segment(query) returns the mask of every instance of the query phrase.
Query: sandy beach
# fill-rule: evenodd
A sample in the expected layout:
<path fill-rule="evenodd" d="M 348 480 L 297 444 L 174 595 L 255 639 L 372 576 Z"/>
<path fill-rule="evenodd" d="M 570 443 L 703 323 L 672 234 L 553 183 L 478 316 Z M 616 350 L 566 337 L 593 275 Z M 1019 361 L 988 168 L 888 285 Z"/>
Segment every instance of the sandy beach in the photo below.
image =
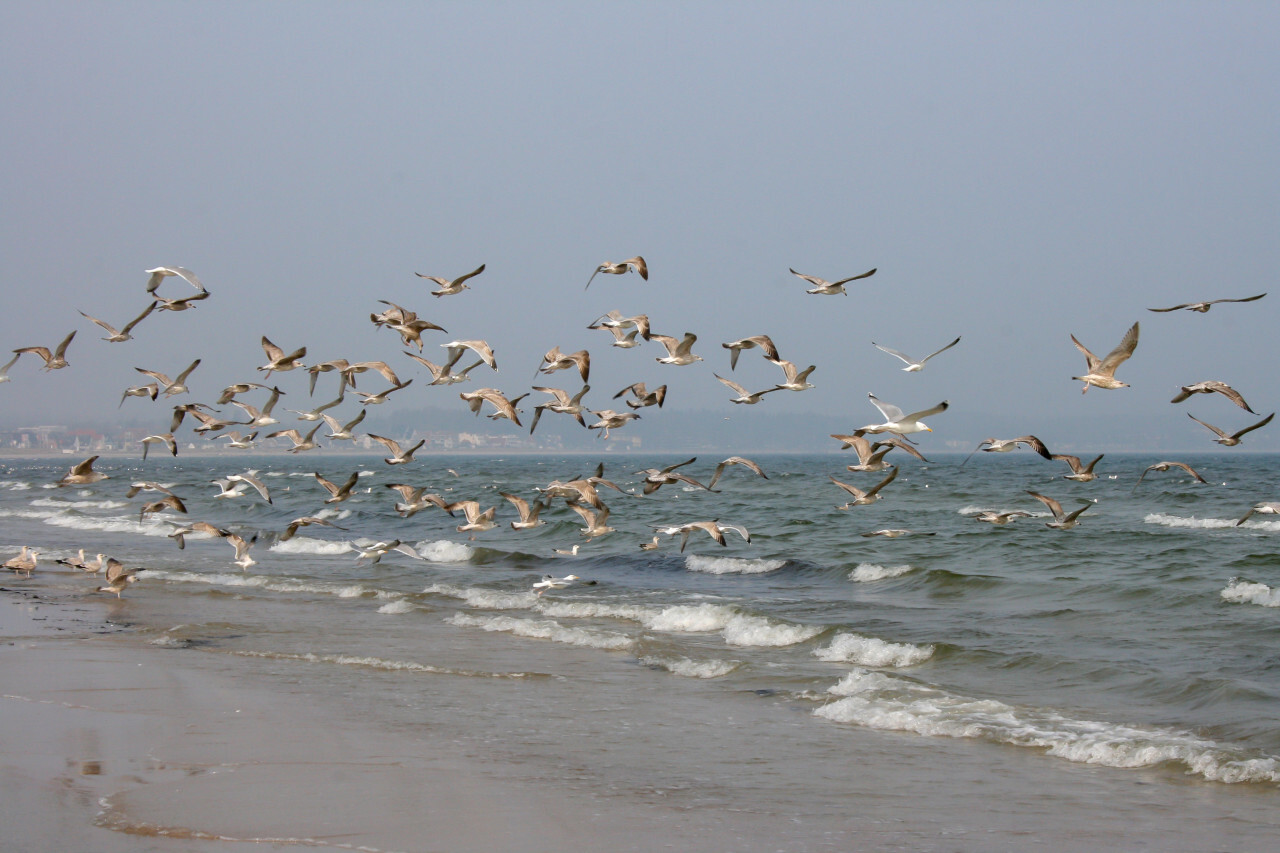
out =
<path fill-rule="evenodd" d="M 0 788 L 6 851 L 84 850 L 103 851 L 242 850 L 246 842 L 272 846 L 372 851 L 617 850 L 689 849 L 721 824 L 662 808 L 565 798 L 560 791 L 505 781 L 450 753 L 450 745 L 384 731 L 285 690 L 266 690 L 187 665 L 170 649 L 141 644 L 117 623 L 105 621 L 111 605 L 101 601 L 72 602 L 7 584 L 0 594 L 0 654 L 5 678 L 0 707 L 6 733 Z"/>

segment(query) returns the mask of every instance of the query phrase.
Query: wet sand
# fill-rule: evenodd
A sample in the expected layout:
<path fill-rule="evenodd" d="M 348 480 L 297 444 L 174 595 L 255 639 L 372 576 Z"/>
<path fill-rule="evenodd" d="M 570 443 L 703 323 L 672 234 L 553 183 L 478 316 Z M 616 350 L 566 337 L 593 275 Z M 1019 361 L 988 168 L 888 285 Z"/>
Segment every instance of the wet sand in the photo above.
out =
<path fill-rule="evenodd" d="M 565 798 L 556 790 L 495 778 L 441 744 L 381 731 L 282 690 L 267 690 L 186 665 L 172 649 L 145 646 L 102 619 L 102 603 L 70 603 L 8 586 L 0 595 L 0 669 L 5 673 L 0 709 L 5 731 L 0 789 L 6 851 L 89 850 L 102 851 L 244 850 L 246 843 L 367 851 L 622 850 L 693 849 L 717 823 L 646 805 Z"/>

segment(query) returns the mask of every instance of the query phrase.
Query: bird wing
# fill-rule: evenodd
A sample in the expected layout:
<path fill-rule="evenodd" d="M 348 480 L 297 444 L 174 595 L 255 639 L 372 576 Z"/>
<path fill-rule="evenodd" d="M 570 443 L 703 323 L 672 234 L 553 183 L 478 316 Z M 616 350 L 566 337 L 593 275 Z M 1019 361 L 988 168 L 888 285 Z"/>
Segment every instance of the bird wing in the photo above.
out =
<path fill-rule="evenodd" d="M 887 422 L 899 422 L 903 420 L 903 411 L 897 406 L 887 403 L 882 402 L 872 394 L 868 393 L 868 397 L 870 401 L 881 413 Z"/>
<path fill-rule="evenodd" d="M 1119 344 L 1102 360 L 1098 368 L 1100 372 L 1108 373 L 1113 372 L 1118 366 L 1132 355 L 1138 343 L 1139 335 L 1139 325 L 1136 321 L 1126 333 Z"/>
<path fill-rule="evenodd" d="M 915 363 L 910 357 L 900 351 L 879 345 L 873 341 L 873 346 L 880 350 L 889 354 L 899 359 L 905 363 L 910 365 Z"/>

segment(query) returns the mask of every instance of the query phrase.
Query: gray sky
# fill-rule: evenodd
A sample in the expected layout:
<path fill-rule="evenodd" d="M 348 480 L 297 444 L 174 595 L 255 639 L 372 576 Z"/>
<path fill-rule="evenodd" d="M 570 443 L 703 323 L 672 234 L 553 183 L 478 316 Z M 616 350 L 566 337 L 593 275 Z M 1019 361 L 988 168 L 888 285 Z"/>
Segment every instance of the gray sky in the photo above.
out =
<path fill-rule="evenodd" d="M 450 331 L 426 334 L 428 359 L 453 337 L 489 339 L 501 368 L 466 387 L 405 389 L 397 407 L 461 407 L 457 391 L 491 384 L 515 396 L 537 383 L 577 390 L 567 372 L 530 381 L 550 347 L 593 352 L 591 403 L 622 409 L 610 396 L 632 381 L 669 385 L 667 407 L 745 418 L 760 414 L 793 416 L 796 434 L 824 441 L 830 419 L 850 429 L 879 419 L 866 393 L 914 410 L 950 399 L 927 446 L 1036 432 L 1053 446 L 1115 447 L 1114 425 L 1144 425 L 1154 446 L 1215 448 L 1186 412 L 1234 430 L 1257 420 L 1216 395 L 1169 406 L 1178 385 L 1214 378 L 1232 383 L 1263 414 L 1280 407 L 1274 373 L 1280 295 L 1199 313 L 1150 314 L 1146 308 L 1271 291 L 1280 260 L 1279 5 L 1240 3 L 112 3 L 0 4 L 1 199 L 0 260 L 8 308 L 0 317 L 3 348 L 55 344 L 75 328 L 68 369 L 45 374 L 25 355 L 0 387 L 0 422 L 11 424 L 144 416 L 162 432 L 171 406 L 119 398 L 140 365 L 173 374 L 199 356 L 192 396 L 209 402 L 226 383 L 254 379 L 264 334 L 288 350 L 306 344 L 308 360 L 381 358 L 419 378 L 394 335 L 367 322 L 379 298 L 401 303 Z M 723 340 L 770 333 L 785 359 L 817 365 L 812 392 L 771 394 L 757 407 L 732 406 L 712 372 L 730 376 Z M 144 268 L 178 264 L 196 271 L 214 295 L 191 312 L 152 314 L 125 344 L 107 344 L 76 308 L 120 326 L 147 305 Z M 585 325 L 611 308 L 649 315 L 658 333 L 697 332 L 705 363 L 680 368 L 656 364 L 657 344 L 621 351 Z M 1080 394 L 1083 361 L 1069 334 L 1103 355 L 1137 319 L 1142 343 L 1117 374 L 1133 388 Z M 878 267 L 847 296 L 810 296 L 788 268 L 834 280 Z M 464 294 L 436 300 L 414 272 L 452 277 L 488 264 Z M 781 377 L 756 351 L 745 352 L 734 378 L 756 391 Z M 870 341 L 924 356 L 961 334 L 963 342 L 913 375 Z M 596 264 L 638 254 L 647 258 L 652 276 L 601 276 L 582 290 Z M 304 373 L 280 375 L 290 408 L 307 403 Z M 1252 449 L 1280 449 L 1280 426 L 1248 436 Z"/>

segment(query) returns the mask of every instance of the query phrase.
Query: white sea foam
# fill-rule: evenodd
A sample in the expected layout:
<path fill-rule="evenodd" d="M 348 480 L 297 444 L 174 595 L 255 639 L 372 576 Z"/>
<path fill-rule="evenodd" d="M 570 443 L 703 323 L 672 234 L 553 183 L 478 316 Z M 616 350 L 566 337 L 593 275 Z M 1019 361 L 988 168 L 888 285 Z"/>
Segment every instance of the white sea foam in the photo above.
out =
<path fill-rule="evenodd" d="M 717 574 L 755 574 L 775 571 L 785 565 L 785 560 L 755 559 L 724 557 L 712 557 L 697 555 L 690 555 L 686 557 L 686 566 L 689 571 Z"/>
<path fill-rule="evenodd" d="M 128 502 L 109 500 L 86 500 L 70 501 L 57 498 L 46 497 L 33 499 L 30 503 L 31 506 L 48 507 L 59 509 L 90 509 L 94 508 L 113 509 L 128 506 Z"/>
<path fill-rule="evenodd" d="M 470 561 L 474 555 L 475 549 L 469 545 L 445 540 L 437 540 L 433 541 L 423 541 L 414 546 L 416 552 L 426 561 L 438 563 L 465 563 Z"/>
<path fill-rule="evenodd" d="M 170 582 L 261 589 L 273 592 L 294 593 L 298 592 L 328 595 L 340 598 L 355 598 L 378 593 L 376 589 L 359 584 L 339 584 L 255 575 L 243 573 L 200 573 L 196 572 L 147 569 L 137 573 L 140 580 L 154 578 Z"/>
<path fill-rule="evenodd" d="M 443 595 L 461 600 L 470 606 L 480 609 L 501 610 L 528 609 L 535 604 L 538 596 L 531 590 L 516 593 L 473 587 L 464 587 L 448 584 L 433 584 L 422 591 L 427 594 Z"/>
<path fill-rule="evenodd" d="M 639 605 L 620 605 L 592 602 L 565 601 L 548 597 L 536 597 L 537 609 L 546 616 L 566 618 L 606 618 L 621 619 L 645 623 L 659 611 Z"/>
<path fill-rule="evenodd" d="M 834 637 L 829 645 L 815 649 L 813 654 L 821 660 L 836 662 L 846 662 L 869 667 L 904 667 L 919 664 L 931 658 L 936 648 L 932 645 L 920 646 L 904 643 L 893 643 L 852 633 L 840 633 Z"/>
<path fill-rule="evenodd" d="M 325 540 L 301 536 L 296 536 L 288 540 L 275 542 L 268 550 L 278 553 L 291 554 L 330 555 L 337 555 L 352 552 L 353 548 L 349 542 L 345 541 Z"/>
<path fill-rule="evenodd" d="M 922 735 L 973 738 L 1044 750 L 1048 754 L 1076 762 L 1125 768 L 1153 766 L 1164 763 L 1181 763 L 1189 774 L 1199 775 L 1208 780 L 1226 782 L 1280 782 L 1280 759 L 1271 756 L 1248 758 L 1240 751 L 1181 731 L 1159 728 L 1141 728 L 1096 721 L 1072 719 L 1044 709 L 1019 709 L 996 700 L 962 697 L 933 687 L 866 670 L 855 670 L 827 691 L 841 698 L 817 709 L 814 714 L 834 721 L 887 730 L 915 732 Z"/>
<path fill-rule="evenodd" d="M 723 677 L 739 667 L 741 662 L 712 659 L 706 660 L 694 660 L 679 656 L 647 655 L 639 658 L 640 662 L 647 666 L 660 667 L 672 673 L 683 677 L 707 679 Z"/>
<path fill-rule="evenodd" d="M 1263 583 L 1244 581 L 1233 577 L 1220 593 L 1221 598 L 1229 602 L 1259 605 L 1266 607 L 1280 607 L 1280 591 L 1272 588 Z"/>
<path fill-rule="evenodd" d="M 451 624 L 463 627 L 473 627 L 495 632 L 503 632 L 526 638 L 540 639 L 580 646 L 610 650 L 627 650 L 634 646 L 635 640 L 622 634 L 582 628 L 566 627 L 553 620 L 526 620 L 508 616 L 476 615 L 458 612 L 445 621 Z"/>
<path fill-rule="evenodd" d="M 1144 516 L 1144 523 L 1153 524 L 1177 528 L 1210 529 L 1221 529 L 1232 528 L 1236 526 L 1236 520 L 1230 519 L 1183 517 L 1161 513 L 1152 513 Z M 1274 521 L 1269 524 L 1276 524 Z"/>
<path fill-rule="evenodd" d="M 8 480 L 0 480 L 0 487 L 12 491 L 25 491 L 32 488 L 32 484 L 28 481 Z"/>
<path fill-rule="evenodd" d="M 721 633 L 724 638 L 731 646 L 778 647 L 789 646 L 809 640 L 821 633 L 824 629 L 818 626 L 810 626 L 782 623 L 763 617 L 738 614 L 733 617 Z"/>
<path fill-rule="evenodd" d="M 382 614 L 400 614 L 412 612 L 418 609 L 418 606 L 408 599 L 403 597 L 391 601 L 378 608 L 376 612 Z"/>
<path fill-rule="evenodd" d="M 523 678 L 534 674 L 522 672 L 499 673 L 463 670 L 445 668 L 409 661 L 387 660 L 374 657 L 334 654 L 320 654 L 308 653 L 302 654 L 260 651 L 238 650 L 231 653 L 238 656 L 316 663 L 327 663 L 345 666 L 365 667 L 388 671 L 402 671 L 423 673 L 501 678 Z"/>
<path fill-rule="evenodd" d="M 175 528 L 173 524 L 166 520 L 153 518 L 140 522 L 131 518 L 119 517 L 92 517 L 76 515 L 71 516 L 59 514 L 54 514 L 44 518 L 44 523 L 54 526 L 72 529 L 98 531 L 113 533 L 125 533 L 161 537 L 168 536 Z"/>
<path fill-rule="evenodd" d="M 889 567 L 868 563 L 861 563 L 849 574 L 849 579 L 856 582 L 869 582 L 897 577 L 908 573 L 915 568 L 910 565 L 902 565 Z"/>

